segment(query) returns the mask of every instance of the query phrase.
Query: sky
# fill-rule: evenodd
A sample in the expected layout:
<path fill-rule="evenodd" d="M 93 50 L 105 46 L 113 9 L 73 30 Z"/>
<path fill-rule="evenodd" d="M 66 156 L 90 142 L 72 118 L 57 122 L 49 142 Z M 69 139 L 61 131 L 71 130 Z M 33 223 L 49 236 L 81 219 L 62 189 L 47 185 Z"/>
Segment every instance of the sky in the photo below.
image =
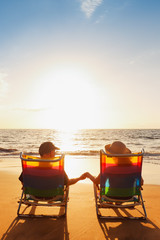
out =
<path fill-rule="evenodd" d="M 0 129 L 21 128 L 49 128 L 58 129 L 101 128 L 105 129 L 112 128 L 160 128 L 160 55 L 160 0 L 13 0 L 0 0 Z"/>

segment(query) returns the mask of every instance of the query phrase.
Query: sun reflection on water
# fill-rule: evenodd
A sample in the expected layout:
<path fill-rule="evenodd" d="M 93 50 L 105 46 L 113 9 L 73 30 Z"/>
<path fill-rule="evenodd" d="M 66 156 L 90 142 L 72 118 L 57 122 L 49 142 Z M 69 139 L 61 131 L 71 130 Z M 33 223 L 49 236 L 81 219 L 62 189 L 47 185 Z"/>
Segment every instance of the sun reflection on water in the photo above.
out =
<path fill-rule="evenodd" d="M 61 130 L 63 131 L 59 131 L 57 135 L 57 136 L 60 141 L 59 148 L 60 146 L 61 152 L 74 152 L 76 149 L 75 141 L 74 140 L 75 134 L 76 134 L 78 130 Z"/>
<path fill-rule="evenodd" d="M 57 137 L 57 142 L 59 142 L 57 146 L 60 148 L 60 152 L 65 154 L 65 164 L 64 168 L 69 178 L 76 178 L 80 176 L 82 174 L 86 172 L 90 172 L 92 175 L 96 176 L 99 174 L 100 170 L 100 161 L 99 156 L 93 156 L 87 155 L 87 156 L 79 154 L 73 155 L 69 153 L 74 153 L 80 151 L 82 151 L 83 146 L 80 147 L 77 143 L 77 139 L 75 143 L 75 138 L 78 138 L 79 130 L 62 130 L 58 132 Z M 81 182 L 89 183 L 90 182 L 91 184 L 91 181 L 87 179 L 87 180 Z"/>

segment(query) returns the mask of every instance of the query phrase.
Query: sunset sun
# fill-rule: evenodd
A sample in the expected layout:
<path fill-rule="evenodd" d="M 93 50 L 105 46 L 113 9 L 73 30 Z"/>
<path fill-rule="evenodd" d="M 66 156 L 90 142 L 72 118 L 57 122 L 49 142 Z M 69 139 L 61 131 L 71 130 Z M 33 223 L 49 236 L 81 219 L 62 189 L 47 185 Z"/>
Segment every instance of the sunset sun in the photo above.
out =
<path fill-rule="evenodd" d="M 65 66 L 61 65 L 63 66 L 59 66 L 53 70 L 44 72 L 38 77 L 35 83 L 35 94 L 31 97 L 32 107 L 34 104 L 34 108 L 41 109 L 43 110 L 38 113 L 39 117 L 39 120 L 43 127 L 67 129 L 74 129 L 81 128 L 85 127 L 87 120 L 85 117 L 89 110 L 92 115 L 92 112 L 96 104 L 95 92 L 95 88 L 92 77 L 86 70 L 74 66 Z M 42 96 L 45 95 L 45 97 Z"/>

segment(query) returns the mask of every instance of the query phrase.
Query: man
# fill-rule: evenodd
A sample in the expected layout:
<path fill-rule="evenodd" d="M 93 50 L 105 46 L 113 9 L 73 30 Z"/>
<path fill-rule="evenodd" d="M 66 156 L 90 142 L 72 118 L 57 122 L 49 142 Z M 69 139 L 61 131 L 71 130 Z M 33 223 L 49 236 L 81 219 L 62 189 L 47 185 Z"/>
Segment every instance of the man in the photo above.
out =
<path fill-rule="evenodd" d="M 59 148 L 55 146 L 52 142 L 45 142 L 41 144 L 39 148 L 39 152 L 41 159 L 53 159 L 56 155 L 56 150 L 59 150 Z M 85 173 L 81 175 L 81 176 L 77 178 L 69 179 L 65 171 L 64 172 L 64 184 L 68 186 L 71 185 L 75 184 L 76 183 L 81 180 L 84 180 L 86 178 L 86 174 Z M 22 183 L 23 185 L 23 172 L 22 172 L 19 178 L 19 179 Z"/>

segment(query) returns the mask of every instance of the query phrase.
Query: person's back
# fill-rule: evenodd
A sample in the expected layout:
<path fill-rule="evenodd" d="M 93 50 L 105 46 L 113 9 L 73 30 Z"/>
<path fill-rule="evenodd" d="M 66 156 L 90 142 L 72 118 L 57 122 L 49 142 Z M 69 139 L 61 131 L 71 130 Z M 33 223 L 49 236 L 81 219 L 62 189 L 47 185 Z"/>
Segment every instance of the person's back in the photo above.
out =
<path fill-rule="evenodd" d="M 60 150 L 59 148 L 55 146 L 52 142 L 44 142 L 40 145 L 39 150 L 39 154 L 41 158 L 41 159 L 45 160 L 46 159 L 53 159 L 56 155 L 56 150 Z M 84 174 L 83 173 L 80 177 L 72 179 L 69 179 L 65 171 L 64 172 L 64 184 L 67 185 L 71 185 L 76 183 L 80 180 L 82 180 L 86 178 L 86 175 Z M 23 185 L 23 171 L 19 177 L 19 179 Z M 49 163 L 48 163 L 46 164 L 51 164 Z"/>
<path fill-rule="evenodd" d="M 132 153 L 130 149 L 128 149 L 124 143 L 120 141 L 116 141 L 111 144 L 105 145 L 105 149 L 106 153 L 111 154 L 130 154 Z M 96 177 L 92 176 L 90 173 L 86 173 L 86 176 L 97 185 L 100 184 L 100 174 Z M 132 161 L 131 163 L 130 158 L 126 158 L 120 157 L 122 158 L 117 158 L 117 165 L 122 164 L 122 162 L 123 160 L 125 164 L 123 165 L 132 165 Z M 141 185 L 143 185 L 143 177 L 141 180 Z"/>

